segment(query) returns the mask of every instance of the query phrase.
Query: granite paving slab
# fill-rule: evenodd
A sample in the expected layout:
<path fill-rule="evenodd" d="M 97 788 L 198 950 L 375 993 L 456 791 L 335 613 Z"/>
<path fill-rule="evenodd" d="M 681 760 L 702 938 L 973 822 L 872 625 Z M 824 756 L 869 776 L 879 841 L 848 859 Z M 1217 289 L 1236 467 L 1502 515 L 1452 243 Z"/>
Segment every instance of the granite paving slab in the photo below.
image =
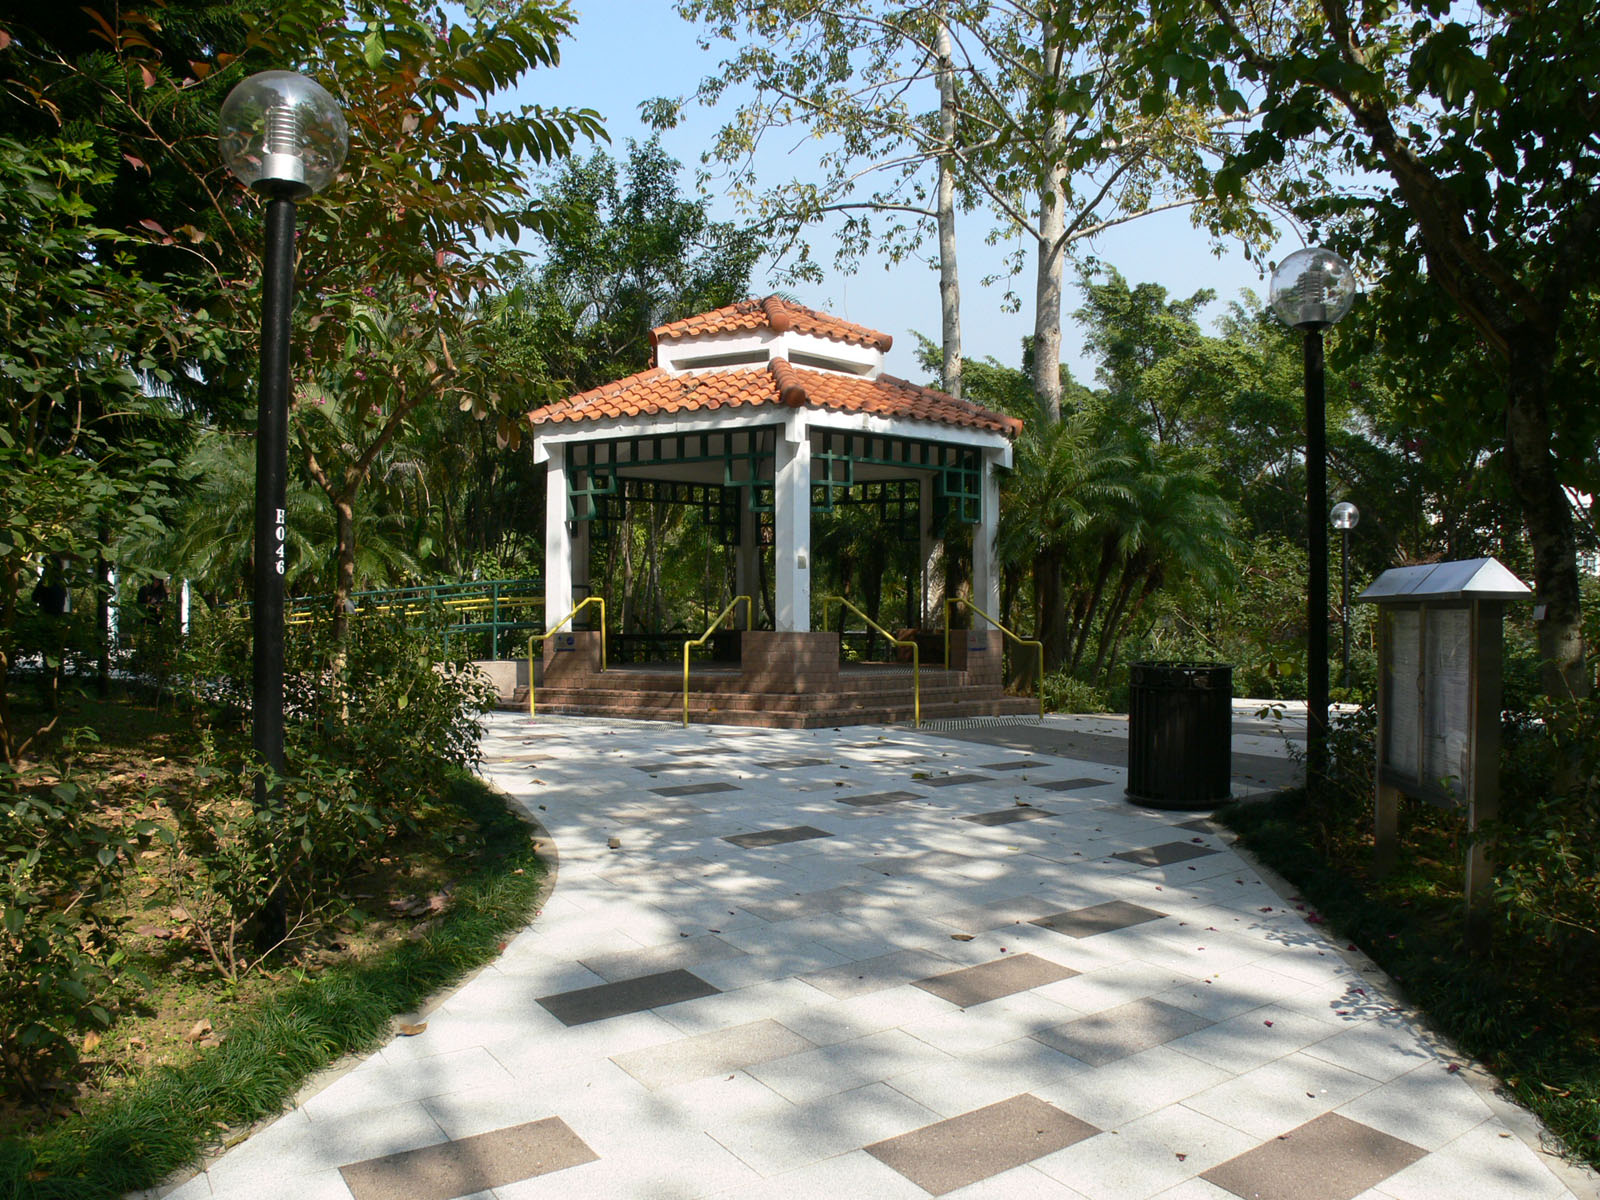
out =
<path fill-rule="evenodd" d="M 1419 1147 L 1334 1113 L 1328 1113 L 1203 1173 L 1201 1178 L 1239 1197 L 1278 1200 L 1351 1200 L 1421 1159 L 1427 1153 Z"/>
<path fill-rule="evenodd" d="M 1600 1180 L 1544 1153 L 1537 1123 L 1493 1093 L 1389 993 L 1386 982 L 1289 902 L 1199 814 L 1143 809 L 1111 794 L 1126 758 L 1126 720 L 1110 714 L 942 729 L 770 730 L 492 714 L 481 741 L 486 779 L 543 826 L 553 889 L 495 962 L 418 1014 L 428 1026 L 309 1085 L 294 1107 L 192 1177 L 169 1180 L 168 1200 L 856 1200 L 1218 1200 L 1258 1193 L 1302 1200 L 1568 1200 L 1600 1194 Z M 1038 779 L 1055 815 L 991 828 L 962 820 Z M 1297 770 L 1283 738 L 1266 728 L 1236 740 L 1290 778 Z"/>
<path fill-rule="evenodd" d="M 1099 1132 L 1097 1128 L 1031 1095 L 1024 1094 L 866 1147 L 866 1151 L 935 1196 L 944 1195 L 1065 1148 Z"/>
<path fill-rule="evenodd" d="M 777 829 L 766 830 L 724 837 L 722 840 L 747 849 L 757 849 L 834 836 L 827 831 L 808 825 L 802 825 Z"/>
<path fill-rule="evenodd" d="M 339 1170 L 353 1200 L 451 1200 L 594 1161 L 599 1157 L 559 1117 L 546 1119 L 348 1165 Z"/>
<path fill-rule="evenodd" d="M 961 1008 L 967 1008 L 1077 976 L 1079 972 L 1029 953 L 1023 953 L 917 981 L 914 985 Z"/>
<path fill-rule="evenodd" d="M 1015 806 L 1009 809 L 961 816 L 959 819 L 985 826 L 1001 826 L 1035 820 L 1056 815 L 1052 812 L 1031 806 Z"/>
<path fill-rule="evenodd" d="M 665 1006 L 683 1001 L 718 994 L 718 989 L 685 969 L 673 969 L 595 986 L 539 997 L 537 1003 L 567 1026 L 579 1025 Z"/>

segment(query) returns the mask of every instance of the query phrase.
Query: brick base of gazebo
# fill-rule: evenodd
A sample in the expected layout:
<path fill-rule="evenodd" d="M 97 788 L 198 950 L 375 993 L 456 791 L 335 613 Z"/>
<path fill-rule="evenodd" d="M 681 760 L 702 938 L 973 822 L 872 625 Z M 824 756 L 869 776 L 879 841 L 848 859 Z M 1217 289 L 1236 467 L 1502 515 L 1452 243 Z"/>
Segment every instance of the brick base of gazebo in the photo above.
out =
<path fill-rule="evenodd" d="M 911 723 L 914 713 L 912 664 L 841 664 L 838 633 L 745 631 L 740 635 L 740 664 L 691 664 L 688 717 L 693 722 L 777 728 L 812 728 L 844 725 Z M 536 694 L 538 713 L 681 721 L 683 716 L 683 677 L 681 663 L 617 667 L 601 672 L 599 634 L 581 631 L 548 641 Z M 921 667 L 921 713 L 923 720 L 1036 713 L 1037 700 L 1003 694 L 1001 634 L 958 629 L 951 634 L 951 664 Z M 527 710 L 526 687 L 518 689 L 508 706 Z"/>

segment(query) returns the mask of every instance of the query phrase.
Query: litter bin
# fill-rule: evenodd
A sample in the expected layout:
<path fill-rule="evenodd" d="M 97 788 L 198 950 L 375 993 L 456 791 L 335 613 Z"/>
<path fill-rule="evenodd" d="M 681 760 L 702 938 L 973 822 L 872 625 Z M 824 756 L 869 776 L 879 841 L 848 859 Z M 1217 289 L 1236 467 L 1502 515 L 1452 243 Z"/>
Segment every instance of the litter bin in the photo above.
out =
<path fill-rule="evenodd" d="M 1205 809 L 1230 799 L 1232 670 L 1230 665 L 1175 662 L 1141 662 L 1130 666 L 1129 759 L 1127 797 L 1138 804 L 1164 809 Z"/>

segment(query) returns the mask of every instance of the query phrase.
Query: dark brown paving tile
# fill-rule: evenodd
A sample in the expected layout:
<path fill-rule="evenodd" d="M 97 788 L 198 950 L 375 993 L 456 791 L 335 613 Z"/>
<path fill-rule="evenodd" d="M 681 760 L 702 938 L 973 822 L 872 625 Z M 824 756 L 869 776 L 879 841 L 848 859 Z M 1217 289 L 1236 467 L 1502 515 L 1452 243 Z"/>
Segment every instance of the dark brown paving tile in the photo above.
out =
<path fill-rule="evenodd" d="M 995 771 L 999 772 L 1029 769 L 1044 765 L 1041 761 L 1032 759 L 1016 760 L 987 764 L 980 764 L 979 769 L 989 771 Z"/>
<path fill-rule="evenodd" d="M 1031 954 L 1023 953 L 918 981 L 912 985 L 965 1008 L 1076 976 L 1078 972 Z"/>
<path fill-rule="evenodd" d="M 915 778 L 915 782 L 922 786 L 938 788 L 976 782 L 991 782 L 990 777 L 976 774 L 963 774 L 941 775 Z"/>
<path fill-rule="evenodd" d="M 1218 826 L 1208 818 L 1199 818 L 1178 823 L 1175 828 L 1188 829 L 1203 833 L 1212 833 L 1217 832 Z"/>
<path fill-rule="evenodd" d="M 1028 786 L 1055 791 L 1065 791 L 1085 789 L 1110 785 L 1112 781 L 1087 777 L 1053 781 L 1027 781 Z"/>
<path fill-rule="evenodd" d="M 635 765 L 635 769 L 643 772 L 652 773 L 680 770 L 713 769 L 713 765 L 708 763 L 689 759 L 677 759 L 666 761 Z"/>
<path fill-rule="evenodd" d="M 942 1195 L 1043 1157 L 1099 1133 L 1099 1129 L 1031 1095 L 1025 1094 L 864 1147 L 867 1152 L 934 1196 Z"/>
<path fill-rule="evenodd" d="M 1080 909 L 1061 912 L 1035 919 L 1030 923 L 1076 938 L 1084 938 L 1129 927 L 1162 918 L 1168 914 L 1123 901 L 1112 901 Z"/>
<path fill-rule="evenodd" d="M 921 794 L 908 791 L 893 791 L 888 792 L 857 796 L 836 798 L 838 803 L 859 807 L 866 807 L 882 805 L 908 800 L 920 799 L 924 798 Z"/>
<path fill-rule="evenodd" d="M 740 790 L 736 785 L 718 782 L 668 786 L 650 789 L 654 794 L 664 796 L 690 796 L 725 792 Z"/>
<path fill-rule="evenodd" d="M 1017 806 L 1004 810 L 963 816 L 958 819 L 986 826 L 1000 826 L 1052 816 L 1056 814 L 1039 808 Z"/>
<path fill-rule="evenodd" d="M 808 825 L 761 831 L 745 834 L 726 836 L 723 840 L 747 849 L 762 848 L 801 841 L 835 836 L 828 832 Z"/>
<path fill-rule="evenodd" d="M 1033 1035 L 1034 1039 L 1091 1066 L 1100 1066 L 1167 1042 L 1210 1025 L 1211 1021 L 1194 1013 L 1148 998 L 1144 998 L 1050 1028 Z"/>
<path fill-rule="evenodd" d="M 795 757 L 783 759 L 776 759 L 765 762 L 759 762 L 754 765 L 767 769 L 787 769 L 798 768 L 828 764 L 831 760 L 827 758 L 809 757 Z"/>
<path fill-rule="evenodd" d="M 1196 858 L 1216 854 L 1218 850 L 1188 842 L 1172 842 L 1160 845 L 1116 853 L 1112 857 L 1146 866 L 1163 866 Z"/>
<path fill-rule="evenodd" d="M 1200 1177 L 1236 1196 L 1266 1200 L 1350 1200 L 1425 1156 L 1425 1150 L 1365 1125 L 1330 1112 L 1282 1136 L 1204 1172 Z"/>
<path fill-rule="evenodd" d="M 342 1167 L 340 1172 L 354 1200 L 446 1200 L 488 1190 L 593 1161 L 599 1158 L 562 1120 L 553 1117 L 463 1139 L 373 1159 Z"/>
<path fill-rule="evenodd" d="M 568 1027 L 720 993 L 718 989 L 684 969 L 675 969 L 538 998 L 538 1003 Z"/>

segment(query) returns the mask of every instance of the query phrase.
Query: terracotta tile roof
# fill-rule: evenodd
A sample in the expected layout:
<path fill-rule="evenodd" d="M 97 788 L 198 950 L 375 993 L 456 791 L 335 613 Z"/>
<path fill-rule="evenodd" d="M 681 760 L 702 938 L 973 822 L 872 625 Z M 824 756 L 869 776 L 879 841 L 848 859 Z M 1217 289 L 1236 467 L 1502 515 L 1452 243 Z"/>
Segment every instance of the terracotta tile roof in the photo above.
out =
<path fill-rule="evenodd" d="M 791 329 L 836 341 L 870 347 L 886 352 L 892 347 L 892 336 L 774 296 L 761 299 L 753 299 L 670 323 L 652 330 L 652 343 L 768 328 L 779 334 Z"/>
<path fill-rule="evenodd" d="M 897 378 L 883 375 L 876 379 L 796 368 L 783 359 L 775 359 L 764 365 L 693 374 L 671 375 L 657 367 L 529 412 L 531 425 L 762 406 L 809 407 L 890 417 L 921 419 L 964 428 L 994 431 L 1013 437 L 1022 430 L 1022 421 Z"/>

